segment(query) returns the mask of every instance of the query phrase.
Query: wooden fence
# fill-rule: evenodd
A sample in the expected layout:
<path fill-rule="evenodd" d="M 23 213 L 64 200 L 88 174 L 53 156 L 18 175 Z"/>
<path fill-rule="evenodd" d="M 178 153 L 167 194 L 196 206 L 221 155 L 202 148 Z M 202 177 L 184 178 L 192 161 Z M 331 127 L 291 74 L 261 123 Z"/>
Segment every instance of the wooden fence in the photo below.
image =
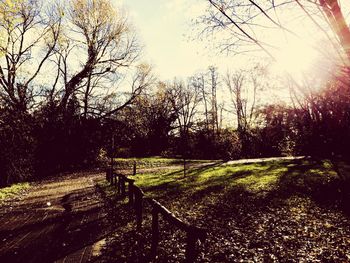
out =
<path fill-rule="evenodd" d="M 128 196 L 128 204 L 135 210 L 137 230 L 141 230 L 142 226 L 144 205 L 146 201 L 152 208 L 152 230 L 151 253 L 151 257 L 156 257 L 160 234 L 159 233 L 159 214 L 170 224 L 175 226 L 186 233 L 186 243 L 185 262 L 194 262 L 198 254 L 198 250 L 196 246 L 198 240 L 204 242 L 206 238 L 206 230 L 202 228 L 196 227 L 184 222 L 178 218 L 166 208 L 154 199 L 147 197 L 143 191 L 139 187 L 134 184 L 135 180 L 128 178 L 126 175 L 115 173 L 109 168 L 106 173 L 106 179 L 117 188 L 118 194 L 124 197 Z"/>

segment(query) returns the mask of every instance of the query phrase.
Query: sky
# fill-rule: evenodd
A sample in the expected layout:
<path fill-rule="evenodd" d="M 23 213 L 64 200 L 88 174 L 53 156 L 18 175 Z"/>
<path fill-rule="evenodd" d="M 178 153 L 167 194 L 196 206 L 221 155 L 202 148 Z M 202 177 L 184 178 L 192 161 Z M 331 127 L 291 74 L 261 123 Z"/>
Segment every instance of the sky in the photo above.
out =
<path fill-rule="evenodd" d="M 202 40 L 196 39 L 198 35 L 198 28 L 194 24 L 194 20 L 205 13 L 208 1 L 200 0 L 124 0 L 121 2 L 129 16 L 130 21 L 134 26 L 141 42 L 144 46 L 142 60 L 153 65 L 153 71 L 160 80 L 167 81 L 176 78 L 185 79 L 199 72 L 204 72 L 212 65 L 218 67 L 220 75 L 226 75 L 227 71 L 233 72 L 236 68 L 249 68 L 249 64 L 256 61 L 250 58 L 251 54 L 246 53 L 239 55 L 220 53 L 216 47 L 217 43 L 209 37 Z M 293 45 L 291 50 L 290 46 L 282 49 L 283 53 L 276 56 L 280 61 L 271 69 L 280 74 L 284 74 L 286 70 L 295 77 L 299 74 L 298 70 L 302 68 L 300 62 L 301 57 L 307 63 L 305 66 L 310 68 L 312 61 L 304 59 L 314 53 L 306 48 Z M 269 92 L 268 100 L 271 100 L 272 96 L 275 100 L 288 100 L 290 94 L 283 89 L 276 89 L 273 94 Z M 300 21 L 287 22 L 296 32 L 301 28 L 304 34 L 303 39 L 313 35 L 305 29 L 307 25 L 300 26 Z M 273 34 L 267 37 L 270 42 L 283 44 L 285 40 L 284 36 Z M 229 97 L 225 88 L 222 92 L 221 97 Z M 304 50 L 304 54 L 300 53 L 299 50 Z M 288 12 L 288 17 L 292 13 Z M 313 41 L 317 38 L 312 38 Z"/>
<path fill-rule="evenodd" d="M 205 2 L 200 0 L 149 0 L 145 1 L 135 0 L 124 0 L 123 3 L 144 47 L 144 60 L 152 65 L 157 76 L 163 80 L 170 80 L 176 77 L 185 78 L 201 70 L 205 70 L 208 66 L 218 64 L 219 59 L 221 63 L 227 58 L 217 54 L 213 54 L 213 50 L 208 39 L 204 41 L 199 41 L 195 39 L 196 30 L 192 21 L 203 11 Z"/>
<path fill-rule="evenodd" d="M 134 26 L 141 42 L 144 47 L 142 61 L 149 63 L 153 66 L 155 74 L 162 80 L 171 80 L 175 77 L 182 78 L 186 78 L 200 71 L 205 71 L 210 65 L 218 66 L 221 73 L 225 74 L 228 69 L 232 70 L 238 68 L 247 63 L 247 55 L 239 56 L 233 56 L 233 54 L 221 54 L 215 46 L 216 44 L 212 39 L 208 38 L 201 40 L 197 39 L 198 33 L 198 27 L 195 26 L 193 20 L 204 13 L 208 1 L 198 0 L 123 0 L 122 4 L 129 16 L 130 21 Z M 284 40 L 283 36 L 275 34 L 268 37 L 269 41 L 277 43 Z M 303 26 L 304 38 L 313 35 Z M 294 30 L 300 29 L 300 24 L 295 24 Z M 293 57 L 294 62 L 299 62 L 300 58 Z M 282 56 L 285 62 L 291 59 Z M 291 51 L 286 49 L 286 53 L 290 55 Z M 284 65 L 278 65 L 277 67 L 284 67 Z M 289 68 L 296 67 L 292 64 Z M 119 3 L 120 0 L 113 0 Z"/>

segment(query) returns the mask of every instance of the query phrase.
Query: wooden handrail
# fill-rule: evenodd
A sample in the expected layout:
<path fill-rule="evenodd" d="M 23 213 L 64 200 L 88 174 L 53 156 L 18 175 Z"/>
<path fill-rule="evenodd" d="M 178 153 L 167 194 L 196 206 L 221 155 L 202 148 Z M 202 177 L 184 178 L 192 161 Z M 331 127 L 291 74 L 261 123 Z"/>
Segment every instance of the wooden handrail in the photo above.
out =
<path fill-rule="evenodd" d="M 146 196 L 142 189 L 134 184 L 135 180 L 127 177 L 126 175 L 114 173 L 108 170 L 107 169 L 106 178 L 111 180 L 111 184 L 113 184 L 113 177 L 115 180 L 115 184 L 118 188 L 118 193 L 122 194 L 122 196 L 125 196 L 125 183 L 128 182 L 128 188 L 129 204 L 134 207 L 136 214 L 137 229 L 140 230 L 142 226 L 142 221 L 143 199 L 152 205 L 152 234 L 151 255 L 156 256 L 159 239 L 159 214 L 161 214 L 164 219 L 186 233 L 186 254 L 185 252 L 186 262 L 194 262 L 197 255 L 196 246 L 197 240 L 205 241 L 207 233 L 206 229 L 193 226 L 181 220 L 156 200 Z M 118 176 L 118 183 L 116 179 Z"/>
<path fill-rule="evenodd" d="M 166 208 L 157 201 L 151 198 L 145 198 L 152 206 L 152 237 L 151 252 L 152 256 L 156 256 L 159 241 L 159 237 L 158 214 L 161 214 L 165 220 L 174 225 L 180 229 L 186 232 L 186 250 L 185 254 L 186 262 L 194 262 L 197 256 L 196 245 L 197 240 L 205 241 L 206 235 L 206 230 L 204 229 L 193 226 L 179 219 L 172 213 Z"/>
<path fill-rule="evenodd" d="M 135 208 L 136 216 L 137 229 L 140 230 L 142 226 L 142 219 L 143 201 L 144 194 L 143 192 L 140 188 L 134 185 L 133 186 L 133 191 L 135 199 L 134 208 Z"/>
<path fill-rule="evenodd" d="M 157 201 L 154 199 L 146 197 L 144 199 L 151 203 L 152 207 L 156 209 L 164 218 L 166 220 L 170 223 L 174 225 L 184 231 L 189 232 L 197 232 L 198 236 L 198 238 L 205 239 L 206 234 L 206 230 L 191 225 L 185 222 L 184 222 L 178 218 L 171 212 Z"/>

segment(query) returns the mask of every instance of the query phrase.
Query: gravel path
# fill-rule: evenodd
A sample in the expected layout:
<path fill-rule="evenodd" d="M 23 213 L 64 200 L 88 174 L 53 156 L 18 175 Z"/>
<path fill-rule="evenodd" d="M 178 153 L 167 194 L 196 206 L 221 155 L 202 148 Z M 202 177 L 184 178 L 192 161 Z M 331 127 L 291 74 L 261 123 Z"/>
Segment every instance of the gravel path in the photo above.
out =
<path fill-rule="evenodd" d="M 102 200 L 95 187 L 95 180 L 105 176 L 101 173 L 76 173 L 53 179 L 44 181 L 33 186 L 26 195 L 18 199 L 5 203 L 0 209 L 0 262 L 88 262 L 93 260 L 94 256 L 98 256 L 100 248 L 108 231 L 108 226 Z"/>

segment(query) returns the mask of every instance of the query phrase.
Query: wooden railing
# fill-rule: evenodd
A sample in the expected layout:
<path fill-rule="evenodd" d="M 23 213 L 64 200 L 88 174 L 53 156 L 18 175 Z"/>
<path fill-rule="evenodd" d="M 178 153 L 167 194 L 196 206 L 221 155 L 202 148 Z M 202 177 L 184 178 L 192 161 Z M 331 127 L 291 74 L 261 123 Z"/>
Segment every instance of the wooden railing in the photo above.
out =
<path fill-rule="evenodd" d="M 160 235 L 159 232 L 159 213 L 163 219 L 186 233 L 186 243 L 185 262 L 194 262 L 198 253 L 198 249 L 195 247 L 198 240 L 204 242 L 206 238 L 206 230 L 202 228 L 196 227 L 184 222 L 178 218 L 166 208 L 153 198 L 147 197 L 143 191 L 139 187 L 134 184 L 135 180 L 128 178 L 126 175 L 115 173 L 109 168 L 106 173 L 106 179 L 117 188 L 118 194 L 124 197 L 128 196 L 128 202 L 130 206 L 134 208 L 136 216 L 136 222 L 137 230 L 141 230 L 142 227 L 144 202 L 146 202 L 152 206 L 152 230 L 151 253 L 151 257 L 156 257 Z M 126 183 L 128 189 L 126 194 Z"/>

